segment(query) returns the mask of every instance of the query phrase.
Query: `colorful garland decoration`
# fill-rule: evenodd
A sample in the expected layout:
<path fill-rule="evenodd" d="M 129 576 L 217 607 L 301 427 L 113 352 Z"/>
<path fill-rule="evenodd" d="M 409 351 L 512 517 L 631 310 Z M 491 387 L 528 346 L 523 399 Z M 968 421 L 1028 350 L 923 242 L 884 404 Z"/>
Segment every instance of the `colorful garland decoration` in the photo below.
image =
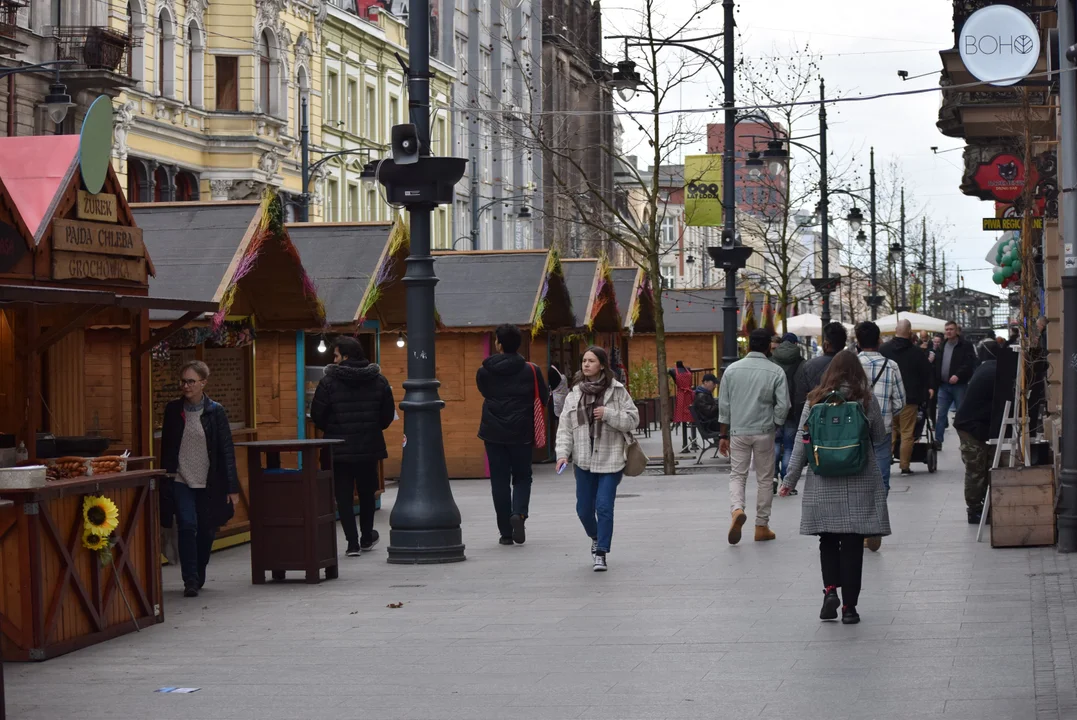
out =
<path fill-rule="evenodd" d="M 358 312 L 358 324 L 362 324 L 371 310 L 382 298 L 384 287 L 390 282 L 393 277 L 398 258 L 401 253 L 405 256 L 410 252 L 410 230 L 401 215 L 397 214 L 390 232 L 388 247 L 384 261 L 369 282 Z"/>
<path fill-rule="evenodd" d="M 531 322 L 531 334 L 533 339 L 544 330 L 544 317 L 549 301 L 550 278 L 555 275 L 564 281 L 563 271 L 559 254 L 555 247 L 549 251 L 543 275 L 543 283 Z"/>
<path fill-rule="evenodd" d="M 586 323 L 587 329 L 592 330 L 595 322 L 599 314 L 610 301 L 610 293 L 604 291 L 612 287 L 612 271 L 607 257 L 604 253 L 599 260 L 598 271 L 599 279 L 597 285 L 591 314 Z M 614 293 L 613 298 L 613 308 L 618 320 L 621 316 Z"/>
<path fill-rule="evenodd" d="M 257 336 L 254 324 L 248 319 L 234 321 L 226 321 L 217 329 L 207 326 L 184 328 L 151 350 L 152 359 L 158 361 L 168 361 L 171 356 L 171 350 L 187 349 L 197 347 L 204 344 L 208 347 L 219 348 L 240 348 L 254 343 Z"/>
<path fill-rule="evenodd" d="M 283 203 L 274 189 L 268 188 L 264 193 L 259 211 L 261 216 L 258 227 L 252 239 L 238 265 L 222 297 L 219 310 L 214 316 L 212 325 L 215 330 L 222 326 L 236 297 L 239 282 L 253 270 L 261 253 L 268 242 L 277 242 L 290 257 L 299 270 L 305 299 L 316 307 L 317 316 L 325 323 L 325 309 L 313 282 L 306 273 L 297 250 L 289 239 L 284 224 Z"/>

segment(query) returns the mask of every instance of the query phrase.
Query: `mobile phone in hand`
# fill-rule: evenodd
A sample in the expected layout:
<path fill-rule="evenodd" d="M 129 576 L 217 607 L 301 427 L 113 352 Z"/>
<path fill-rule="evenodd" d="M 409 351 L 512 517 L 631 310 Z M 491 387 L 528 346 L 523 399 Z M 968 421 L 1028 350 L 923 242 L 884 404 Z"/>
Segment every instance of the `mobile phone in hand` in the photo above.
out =
<path fill-rule="evenodd" d="M 567 467 L 567 463 L 563 463 L 557 470 L 557 475 L 561 475 Z"/>

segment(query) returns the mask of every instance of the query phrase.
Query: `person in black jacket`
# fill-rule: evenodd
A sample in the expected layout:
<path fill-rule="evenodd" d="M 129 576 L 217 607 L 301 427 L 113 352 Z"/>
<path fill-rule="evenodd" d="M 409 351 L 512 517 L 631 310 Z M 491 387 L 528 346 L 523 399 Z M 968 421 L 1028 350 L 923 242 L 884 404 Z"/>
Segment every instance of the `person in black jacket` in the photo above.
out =
<path fill-rule="evenodd" d="M 498 352 L 484 360 L 476 375 L 477 388 L 484 398 L 478 437 L 484 441 L 489 465 L 492 496 L 502 546 L 525 543 L 525 522 L 528 516 L 532 477 L 531 461 L 535 435 L 534 406 L 536 395 L 544 409 L 549 396 L 547 385 L 539 369 L 517 353 L 522 343 L 522 334 L 516 326 L 506 323 L 495 330 L 495 348 Z"/>
<path fill-rule="evenodd" d="M 379 541 L 379 533 L 373 528 L 376 499 L 379 482 L 379 461 L 388 456 L 383 432 L 395 419 L 395 406 L 391 387 L 378 366 L 366 359 L 361 346 L 354 337 L 341 337 L 334 344 L 334 364 L 328 367 L 315 392 L 310 411 L 311 419 L 326 438 L 345 441 L 332 446 L 334 484 L 338 516 L 347 541 L 346 556 L 359 556 L 363 550 L 369 550 Z M 359 531 L 357 531 L 353 507 L 353 492 L 359 496 Z"/>
<path fill-rule="evenodd" d="M 714 391 L 718 384 L 718 377 L 711 373 L 705 373 L 702 378 L 702 384 L 694 389 L 694 397 L 692 406 L 695 416 L 701 427 L 716 434 L 719 430 L 718 415 L 719 409 L 717 400 L 714 396 Z"/>
<path fill-rule="evenodd" d="M 171 477 L 161 486 L 162 524 L 171 528 L 172 514 L 178 519 L 179 552 L 185 597 L 196 597 L 206 581 L 206 571 L 217 530 L 233 516 L 240 490 L 230 427 L 225 409 L 204 394 L 210 372 L 208 366 L 200 361 L 192 361 L 182 366 L 180 384 L 182 397 L 167 403 L 164 412 L 161 443 L 161 466 Z"/>
<path fill-rule="evenodd" d="M 957 412 L 954 424 L 959 436 L 962 459 L 966 469 L 965 478 L 965 497 L 969 524 L 979 524 L 988 486 L 988 475 L 991 459 L 991 449 L 988 442 L 994 434 L 992 426 L 992 416 L 996 371 L 996 360 L 999 347 L 995 340 L 989 338 L 980 344 L 978 352 L 982 361 L 970 380 L 965 398 Z"/>
<path fill-rule="evenodd" d="M 807 396 L 813 390 L 818 386 L 833 357 L 846 348 L 848 337 L 845 327 L 839 322 L 832 322 L 823 328 L 823 348 L 824 354 L 801 363 L 795 374 L 793 404 L 789 416 L 799 422 Z"/>
<path fill-rule="evenodd" d="M 977 365 L 976 352 L 974 346 L 962 338 L 960 328 L 954 321 L 948 321 L 945 327 L 945 340 L 937 350 L 934 361 L 937 392 L 936 446 L 941 448 L 948 423 L 948 416 L 951 405 L 958 411 L 965 396 L 969 382 Z"/>
<path fill-rule="evenodd" d="M 880 353 L 897 364 L 900 371 L 906 397 L 906 406 L 894 416 L 893 427 L 894 442 L 901 444 L 899 454 L 901 475 L 912 474 L 911 465 L 917 420 L 919 408 L 933 397 L 934 371 L 927 355 L 914 341 L 911 323 L 903 318 L 897 324 L 894 338 L 881 346 Z"/>

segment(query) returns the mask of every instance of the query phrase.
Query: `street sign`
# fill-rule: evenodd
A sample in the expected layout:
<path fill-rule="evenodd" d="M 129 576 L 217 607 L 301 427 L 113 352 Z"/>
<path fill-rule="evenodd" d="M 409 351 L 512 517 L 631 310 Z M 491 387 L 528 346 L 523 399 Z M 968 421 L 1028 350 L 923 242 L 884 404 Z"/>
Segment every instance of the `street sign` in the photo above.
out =
<path fill-rule="evenodd" d="M 1023 80 L 1036 66 L 1040 53 L 1039 30 L 1027 14 L 1009 5 L 990 5 L 974 12 L 964 23 L 958 39 L 959 52 L 966 69 L 979 80 L 995 86 L 1009 86 Z"/>
<path fill-rule="evenodd" d="M 1008 231 L 1021 231 L 1022 218 L 1006 217 L 1001 218 L 983 218 L 983 231 L 993 232 Z M 1032 220 L 1032 228 L 1039 230 L 1043 229 L 1043 217 L 1034 217 Z"/>
<path fill-rule="evenodd" d="M 705 226 L 721 226 L 723 222 L 722 191 L 722 159 L 719 154 L 687 156 L 684 159 L 685 192 L 684 197 L 685 214 L 684 221 L 686 226 L 700 227 Z"/>

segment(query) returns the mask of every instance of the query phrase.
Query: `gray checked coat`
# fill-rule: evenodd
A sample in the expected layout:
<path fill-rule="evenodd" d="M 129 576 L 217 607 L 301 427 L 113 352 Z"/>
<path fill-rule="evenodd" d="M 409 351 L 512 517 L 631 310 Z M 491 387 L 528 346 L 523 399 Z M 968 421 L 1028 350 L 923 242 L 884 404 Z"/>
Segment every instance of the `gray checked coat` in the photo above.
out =
<path fill-rule="evenodd" d="M 860 474 L 840 477 L 820 477 L 813 474 L 808 465 L 808 479 L 802 494 L 802 515 L 800 533 L 804 535 L 815 535 L 823 533 L 853 534 L 867 536 L 885 536 L 891 534 L 885 487 L 875 458 L 871 455 Z M 788 472 L 782 486 L 795 489 L 807 462 L 806 447 L 803 441 L 804 430 L 811 408 L 806 404 L 803 411 Z M 872 396 L 864 408 L 869 423 L 872 445 L 881 442 L 887 435 L 878 402 Z"/>

